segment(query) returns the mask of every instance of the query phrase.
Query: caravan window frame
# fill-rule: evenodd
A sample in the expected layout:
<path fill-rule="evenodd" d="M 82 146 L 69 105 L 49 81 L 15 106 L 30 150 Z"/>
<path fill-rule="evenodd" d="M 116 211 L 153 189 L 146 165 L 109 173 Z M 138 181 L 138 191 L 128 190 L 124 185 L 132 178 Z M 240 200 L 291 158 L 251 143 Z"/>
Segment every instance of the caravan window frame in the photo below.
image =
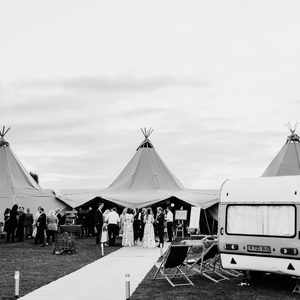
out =
<path fill-rule="evenodd" d="M 242 203 L 235 203 L 233 204 L 228 204 L 226 205 L 225 224 L 225 232 L 227 235 L 234 236 L 249 236 L 258 237 L 283 238 L 288 239 L 295 238 L 297 235 L 297 206 L 294 204 L 274 204 L 266 203 L 262 204 L 254 203 L 256 204 Z M 295 216 L 294 225 L 294 234 L 292 235 L 287 236 L 281 235 L 273 235 L 255 234 L 235 233 L 229 233 L 227 229 L 228 225 L 228 208 L 232 206 L 289 206 L 294 208 L 295 213 L 294 218 Z"/>

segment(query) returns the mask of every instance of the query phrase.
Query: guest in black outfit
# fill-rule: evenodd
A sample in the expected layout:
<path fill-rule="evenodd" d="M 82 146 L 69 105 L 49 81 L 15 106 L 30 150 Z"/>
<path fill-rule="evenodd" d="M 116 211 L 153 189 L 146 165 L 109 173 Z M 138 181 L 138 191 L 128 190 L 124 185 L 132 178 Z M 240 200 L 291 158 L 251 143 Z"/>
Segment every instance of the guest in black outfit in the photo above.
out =
<path fill-rule="evenodd" d="M 94 222 L 96 238 L 96 244 L 99 244 L 101 241 L 102 235 L 103 219 L 103 215 L 102 210 L 104 206 L 104 204 L 102 203 L 100 203 L 98 208 L 95 212 L 94 217 Z"/>
<path fill-rule="evenodd" d="M 139 239 L 141 227 L 141 214 L 139 209 L 136 209 L 135 211 L 133 224 L 134 238 L 134 243 L 137 244 L 138 239 Z"/>
<path fill-rule="evenodd" d="M 156 224 L 157 232 L 159 239 L 159 246 L 157 247 L 163 247 L 164 243 L 164 230 L 165 216 L 161 207 L 158 207 L 157 209 Z"/>
<path fill-rule="evenodd" d="M 17 229 L 16 233 L 18 241 L 20 242 L 24 241 L 24 237 L 25 221 L 25 216 L 24 209 L 23 207 L 19 207 L 18 214 L 18 220 Z"/>
<path fill-rule="evenodd" d="M 31 213 L 29 208 L 28 208 L 25 215 L 24 225 L 25 227 L 25 238 L 30 238 L 32 237 L 33 227 L 33 223 L 34 219 L 33 218 L 33 214 Z"/>
<path fill-rule="evenodd" d="M 47 220 L 46 215 L 43 208 L 39 206 L 38 210 L 40 214 L 36 222 L 37 231 L 36 234 L 35 240 L 35 244 L 41 244 L 41 246 L 45 246 L 45 232 L 47 228 Z"/>
<path fill-rule="evenodd" d="M 9 242 L 11 237 L 11 239 L 12 243 L 13 242 L 15 241 L 15 237 L 17 225 L 18 206 L 16 203 L 12 208 L 10 212 L 10 215 L 7 226 L 7 240 L 5 241 Z"/>
<path fill-rule="evenodd" d="M 140 219 L 141 223 L 140 225 L 139 236 L 140 242 L 142 242 L 144 233 L 145 221 L 146 214 L 147 210 L 146 208 L 142 208 L 140 212 Z"/>
<path fill-rule="evenodd" d="M 10 208 L 6 208 L 4 212 L 4 232 L 7 232 L 8 231 L 8 227 L 10 215 L 10 210 L 11 212 Z"/>

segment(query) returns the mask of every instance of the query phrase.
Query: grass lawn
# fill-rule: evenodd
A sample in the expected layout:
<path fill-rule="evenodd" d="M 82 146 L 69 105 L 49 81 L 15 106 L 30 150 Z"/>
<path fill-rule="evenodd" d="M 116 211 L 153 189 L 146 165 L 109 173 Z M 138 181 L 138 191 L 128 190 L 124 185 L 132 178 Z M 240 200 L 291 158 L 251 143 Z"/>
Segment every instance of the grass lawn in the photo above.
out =
<path fill-rule="evenodd" d="M 85 239 L 76 239 L 77 253 L 72 255 L 53 255 L 52 252 L 53 247 L 51 246 L 41 247 L 37 245 L 34 245 L 32 239 L 21 243 L 11 243 L 7 244 L 2 240 L 0 240 L 0 266 L 1 270 L 0 283 L 0 298 L 14 296 L 14 271 L 18 269 L 21 273 L 20 286 L 20 292 L 21 296 L 26 294 L 61 277 L 70 273 L 102 257 L 100 249 L 96 247 L 94 238 L 87 238 Z M 120 248 L 118 247 L 105 247 L 105 254 L 108 254 Z"/>
<path fill-rule="evenodd" d="M 240 286 L 240 282 L 245 282 L 244 278 L 233 279 L 224 281 L 218 283 L 214 283 L 198 275 L 190 277 L 194 284 L 194 286 L 171 287 L 166 280 L 152 280 L 155 269 L 154 267 L 148 274 L 133 294 L 131 300 L 172 300 L 225 299 L 231 300 L 250 299 L 255 299 L 259 300 L 266 299 L 300 299 L 300 295 L 293 295 L 292 290 L 294 286 L 294 281 L 287 277 L 271 275 L 265 276 L 262 281 L 254 285 L 246 286 Z"/>

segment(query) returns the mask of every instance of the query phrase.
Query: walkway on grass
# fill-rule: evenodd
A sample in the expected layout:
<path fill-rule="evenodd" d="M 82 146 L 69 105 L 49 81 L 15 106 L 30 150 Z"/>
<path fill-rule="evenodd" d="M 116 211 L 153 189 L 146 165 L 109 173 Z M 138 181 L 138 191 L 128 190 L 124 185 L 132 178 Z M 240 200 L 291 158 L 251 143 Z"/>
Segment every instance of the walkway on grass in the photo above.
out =
<path fill-rule="evenodd" d="M 160 255 L 160 248 L 149 249 L 138 247 L 128 248 L 126 247 L 116 251 L 76 271 L 30 293 L 20 299 L 27 300 L 61 299 L 64 300 L 89 300 L 93 299 L 110 300 L 125 300 L 125 274 L 129 272 L 131 281 L 131 295 L 156 262 Z"/>

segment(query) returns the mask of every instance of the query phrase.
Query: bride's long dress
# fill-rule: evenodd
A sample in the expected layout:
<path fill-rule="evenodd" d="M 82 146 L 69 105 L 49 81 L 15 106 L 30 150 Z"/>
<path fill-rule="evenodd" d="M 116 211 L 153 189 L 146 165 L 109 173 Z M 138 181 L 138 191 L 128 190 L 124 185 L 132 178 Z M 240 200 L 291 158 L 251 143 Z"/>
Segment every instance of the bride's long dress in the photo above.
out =
<path fill-rule="evenodd" d="M 153 248 L 156 246 L 155 241 L 154 227 L 153 226 L 154 218 L 152 215 L 148 215 L 145 223 L 143 239 L 143 247 L 148 248 Z"/>
<path fill-rule="evenodd" d="M 122 246 L 129 247 L 135 246 L 134 245 L 134 241 L 133 226 L 133 215 L 131 214 L 125 214 L 123 226 L 123 227 Z"/>

